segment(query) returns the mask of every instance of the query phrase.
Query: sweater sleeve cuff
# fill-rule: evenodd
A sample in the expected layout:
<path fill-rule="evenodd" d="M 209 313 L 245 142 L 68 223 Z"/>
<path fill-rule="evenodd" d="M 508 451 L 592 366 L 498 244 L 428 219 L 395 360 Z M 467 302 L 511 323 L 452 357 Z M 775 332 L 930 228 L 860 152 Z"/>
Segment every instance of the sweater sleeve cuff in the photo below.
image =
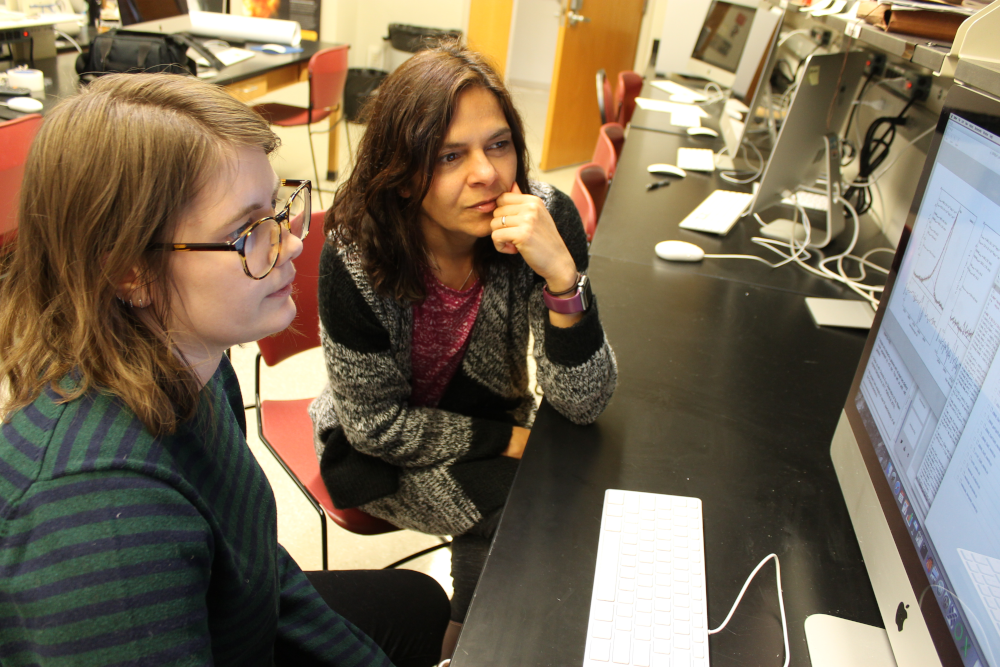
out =
<path fill-rule="evenodd" d="M 560 365 L 569 367 L 581 365 L 589 360 L 604 345 L 604 332 L 598 313 L 596 296 L 590 307 L 583 315 L 580 321 L 567 328 L 555 327 L 546 317 L 545 326 L 545 355 L 551 361 Z"/>
<path fill-rule="evenodd" d="M 468 451 L 457 462 L 461 462 L 498 457 L 508 448 L 512 434 L 512 424 L 478 418 L 472 418 L 472 440 Z"/>

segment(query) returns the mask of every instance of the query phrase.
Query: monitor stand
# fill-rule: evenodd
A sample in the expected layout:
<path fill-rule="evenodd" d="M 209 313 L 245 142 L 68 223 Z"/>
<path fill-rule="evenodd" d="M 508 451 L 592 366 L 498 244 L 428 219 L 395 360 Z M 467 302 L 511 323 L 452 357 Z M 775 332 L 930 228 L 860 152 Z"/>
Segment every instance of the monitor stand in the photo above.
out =
<path fill-rule="evenodd" d="M 839 140 L 836 134 L 824 135 L 826 174 L 827 213 L 826 234 L 821 239 L 814 229 L 808 247 L 824 248 L 845 230 L 844 210 L 839 201 L 841 193 L 841 154 L 839 148 Z M 806 231 L 804 225 L 785 219 L 778 219 L 762 227 L 760 231 L 762 236 L 781 241 L 788 241 L 793 238 L 801 244 L 806 238 Z"/>
<path fill-rule="evenodd" d="M 862 664 L 868 667 L 896 667 L 897 663 L 894 659 L 886 630 L 825 614 L 816 614 L 807 617 L 804 624 L 808 649 L 812 667 L 854 667 Z"/>

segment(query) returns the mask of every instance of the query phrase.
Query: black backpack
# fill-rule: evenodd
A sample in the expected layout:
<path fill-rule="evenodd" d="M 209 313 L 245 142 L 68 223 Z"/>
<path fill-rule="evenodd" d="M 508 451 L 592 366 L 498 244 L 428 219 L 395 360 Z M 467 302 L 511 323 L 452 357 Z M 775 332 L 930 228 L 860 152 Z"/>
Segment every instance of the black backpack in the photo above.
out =
<path fill-rule="evenodd" d="M 193 75 L 197 74 L 197 64 L 185 54 L 189 47 L 193 48 L 215 68 L 221 70 L 224 66 L 212 53 L 185 34 L 162 34 L 114 29 L 97 36 L 90 46 L 88 53 L 79 55 L 76 64 L 76 69 L 82 81 L 88 81 L 107 73 L 169 73 Z"/>

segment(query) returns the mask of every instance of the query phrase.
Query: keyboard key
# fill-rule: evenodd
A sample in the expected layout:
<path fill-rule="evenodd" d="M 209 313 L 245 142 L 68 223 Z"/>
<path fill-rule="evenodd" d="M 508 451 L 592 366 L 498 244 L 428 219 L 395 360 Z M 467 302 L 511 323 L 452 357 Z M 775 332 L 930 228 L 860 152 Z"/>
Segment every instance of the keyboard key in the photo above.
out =
<path fill-rule="evenodd" d="M 617 616 L 622 617 L 627 617 L 631 618 L 633 615 L 633 610 L 632 605 L 623 604 L 619 604 L 617 607 Z"/>
<path fill-rule="evenodd" d="M 653 589 L 649 587 L 637 587 L 635 593 L 637 599 L 642 600 L 651 600 L 653 596 Z"/>
<path fill-rule="evenodd" d="M 651 600 L 638 600 L 636 604 L 636 611 L 643 613 L 651 613 L 653 610 L 653 605 Z"/>
<path fill-rule="evenodd" d="M 652 623 L 652 613 L 636 613 L 635 618 L 635 623 L 636 627 L 642 626 L 645 627 L 651 627 Z"/>
<path fill-rule="evenodd" d="M 615 621 L 615 629 L 619 631 L 630 632 L 632 629 L 632 619 L 628 618 L 618 617 Z"/>
<path fill-rule="evenodd" d="M 606 516 L 605 521 L 604 529 L 607 531 L 611 531 L 618 532 L 622 530 L 622 520 L 620 517 L 612 516 Z"/>
<path fill-rule="evenodd" d="M 616 632 L 615 634 L 612 659 L 615 664 L 627 664 L 630 662 L 631 642 L 631 635 L 625 632 Z"/>
<path fill-rule="evenodd" d="M 671 645 L 669 640 L 665 639 L 658 639 L 654 638 L 653 643 L 653 650 L 655 654 L 669 654 L 671 651 Z"/>
<path fill-rule="evenodd" d="M 682 651 L 675 651 L 671 658 L 670 667 L 692 667 L 690 652 Z"/>
<path fill-rule="evenodd" d="M 610 489 L 606 493 L 606 503 L 611 504 L 619 505 L 623 504 L 624 495 L 625 491 Z"/>
<path fill-rule="evenodd" d="M 593 624 L 591 635 L 593 638 L 610 640 L 612 637 L 613 627 L 612 623 L 598 622 Z"/>
<path fill-rule="evenodd" d="M 590 648 L 590 658 L 597 661 L 606 662 L 610 661 L 611 642 L 606 640 L 591 639 Z"/>
<path fill-rule="evenodd" d="M 592 616 L 595 620 L 602 621 L 612 621 L 613 619 L 614 605 L 609 602 L 597 601 L 592 604 Z"/>
<path fill-rule="evenodd" d="M 637 514 L 639 507 L 639 501 L 638 494 L 626 492 L 625 494 L 624 503 L 625 511 L 630 514 Z"/>
<path fill-rule="evenodd" d="M 633 650 L 632 663 L 638 667 L 649 667 L 650 663 L 651 646 L 649 641 L 637 641 L 634 643 Z"/>
<path fill-rule="evenodd" d="M 617 601 L 620 603 L 632 605 L 635 600 L 635 593 L 632 591 L 619 591 L 617 595 Z"/>
<path fill-rule="evenodd" d="M 646 626 L 636 625 L 634 633 L 634 639 L 641 641 L 651 641 L 652 637 L 652 626 Z"/>
<path fill-rule="evenodd" d="M 687 621 L 691 619 L 691 614 L 690 610 L 686 608 L 679 607 L 674 610 L 674 618 L 678 620 Z"/>
<path fill-rule="evenodd" d="M 690 636 L 691 632 L 690 622 L 686 621 L 675 621 L 673 628 L 674 632 L 679 635 L 685 635 Z"/>
<path fill-rule="evenodd" d="M 669 655 L 658 654 L 654 652 L 651 657 L 651 667 L 670 667 L 670 660 Z"/>

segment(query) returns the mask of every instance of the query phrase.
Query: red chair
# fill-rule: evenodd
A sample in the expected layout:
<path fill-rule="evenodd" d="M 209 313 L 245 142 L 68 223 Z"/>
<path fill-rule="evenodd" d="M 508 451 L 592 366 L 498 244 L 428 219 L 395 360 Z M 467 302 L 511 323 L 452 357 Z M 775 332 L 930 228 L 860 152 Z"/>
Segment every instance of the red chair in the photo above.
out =
<path fill-rule="evenodd" d="M 0 247 L 4 246 L 16 237 L 17 229 L 17 210 L 25 163 L 30 146 L 42 123 L 42 116 L 38 114 L 31 114 L 15 119 L 0 123 L 0 145 L 3 149 L 0 153 Z"/>
<path fill-rule="evenodd" d="M 320 475 L 320 468 L 314 445 L 313 424 L 306 410 L 313 399 L 285 400 L 260 400 L 260 366 L 261 358 L 270 367 L 298 353 L 320 346 L 318 304 L 318 279 L 320 255 L 325 239 L 322 229 L 325 212 L 319 211 L 312 214 L 309 233 L 303 241 L 303 251 L 295 261 L 297 270 L 295 290 L 292 294 L 298 310 L 291 326 L 286 330 L 258 341 L 260 351 L 256 358 L 255 397 L 259 436 L 317 511 L 321 524 L 323 570 L 328 569 L 327 526 L 324 513 L 342 528 L 358 534 L 374 535 L 400 530 L 395 525 L 356 509 L 339 509 L 334 506 L 329 493 Z M 449 544 L 446 542 L 409 556 L 387 567 L 391 568 Z"/>
<path fill-rule="evenodd" d="M 577 170 L 571 192 L 571 197 L 579 212 L 583 223 L 588 242 L 592 241 L 604 203 L 608 187 L 608 180 L 604 170 L 599 164 L 592 162 L 583 165 Z"/>
<path fill-rule="evenodd" d="M 614 119 L 616 114 L 616 110 L 612 106 L 614 102 L 611 83 L 606 74 L 606 71 L 602 68 L 597 71 L 596 79 L 598 106 L 602 125 Z"/>
<path fill-rule="evenodd" d="M 625 141 L 624 128 L 616 122 L 610 122 L 603 125 L 600 129 L 598 139 L 593 156 L 592 161 L 603 167 L 609 181 L 613 179 L 616 169 L 618 159 Z"/>
<path fill-rule="evenodd" d="M 618 76 L 617 87 L 615 93 L 617 116 L 617 122 L 624 127 L 628 125 L 636 106 L 635 99 L 641 91 L 643 81 L 642 76 L 633 71 L 621 71 Z"/>
<path fill-rule="evenodd" d="M 308 65 L 309 79 L 309 106 L 305 108 L 279 103 L 266 103 L 252 107 L 272 124 L 286 127 L 306 125 L 309 135 L 309 142 L 315 176 L 314 186 L 322 206 L 319 175 L 313 143 L 311 125 L 327 118 L 341 106 L 348 68 L 348 44 L 320 50 L 311 57 Z M 335 123 L 331 123 L 329 130 L 315 132 L 333 131 Z"/>

